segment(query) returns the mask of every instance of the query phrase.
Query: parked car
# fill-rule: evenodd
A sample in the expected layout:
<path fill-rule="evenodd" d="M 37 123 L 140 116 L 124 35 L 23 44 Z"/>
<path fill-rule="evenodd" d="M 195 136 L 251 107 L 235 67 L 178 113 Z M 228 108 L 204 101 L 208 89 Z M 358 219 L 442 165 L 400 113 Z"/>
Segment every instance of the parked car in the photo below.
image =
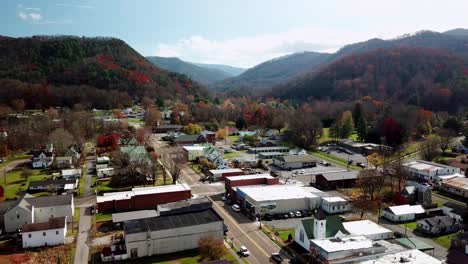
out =
<path fill-rule="evenodd" d="M 305 169 L 304 171 L 303 169 L 298 172 L 301 174 L 305 174 Z"/>
<path fill-rule="evenodd" d="M 287 219 L 290 218 L 290 214 L 284 214 L 283 217 L 283 219 Z"/>
<path fill-rule="evenodd" d="M 294 218 L 295 217 L 295 213 L 293 212 L 289 212 L 289 216 L 290 218 Z"/>
<path fill-rule="evenodd" d="M 321 163 L 320 164 L 324 166 L 328 166 L 332 165 L 328 162 L 323 160 L 319 162 Z"/>
<path fill-rule="evenodd" d="M 231 208 L 236 212 L 240 212 L 241 210 L 240 206 L 237 204 L 233 204 Z"/>
<path fill-rule="evenodd" d="M 279 253 L 272 253 L 271 258 L 275 263 L 282 263 L 283 261 L 283 259 Z"/>
<path fill-rule="evenodd" d="M 239 254 L 242 256 L 246 257 L 250 255 L 250 253 L 246 247 L 245 246 L 241 246 L 239 250 Z"/>
<path fill-rule="evenodd" d="M 357 166 L 362 168 L 366 168 L 366 166 L 361 162 L 357 162 L 356 164 Z"/>
<path fill-rule="evenodd" d="M 221 198 L 222 201 L 226 201 L 226 196 L 224 194 Z"/>
<path fill-rule="evenodd" d="M 303 211 L 300 211 L 302 216 L 304 217 L 308 216 L 307 211 L 305 210 L 301 210 Z"/>
<path fill-rule="evenodd" d="M 295 216 L 296 217 L 302 217 L 302 215 L 300 211 L 296 211 L 294 212 Z"/>
<path fill-rule="evenodd" d="M 271 221 L 273 219 L 272 215 L 268 214 L 264 214 L 266 215 L 262 218 L 266 221 Z"/>
<path fill-rule="evenodd" d="M 228 231 L 229 230 L 227 225 L 225 224 L 223 224 L 223 228 L 224 234 L 225 236 Z"/>

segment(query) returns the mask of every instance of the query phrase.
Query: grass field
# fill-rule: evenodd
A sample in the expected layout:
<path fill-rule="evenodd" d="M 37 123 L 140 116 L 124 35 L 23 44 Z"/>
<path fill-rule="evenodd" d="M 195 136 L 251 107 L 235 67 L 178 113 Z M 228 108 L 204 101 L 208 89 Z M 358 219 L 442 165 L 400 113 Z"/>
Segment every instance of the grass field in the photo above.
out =
<path fill-rule="evenodd" d="M 5 193 L 5 199 L 11 199 L 16 198 L 19 191 L 25 192 L 29 187 L 29 181 L 40 181 L 45 179 L 49 179 L 52 177 L 47 170 L 31 170 L 32 175 L 25 179 L 21 176 L 22 169 L 16 169 L 11 171 L 6 174 L 6 180 L 4 177 L 0 183 L 4 187 Z"/>
<path fill-rule="evenodd" d="M 228 136 L 228 138 L 231 142 L 235 142 L 239 141 L 239 135 L 234 135 L 232 136 Z"/>
<path fill-rule="evenodd" d="M 331 139 L 330 134 L 329 128 L 323 128 L 323 131 L 322 136 L 321 136 L 317 139 L 317 143 L 319 144 L 323 144 L 321 143 L 332 141 L 332 137 Z M 349 135 L 349 139 L 356 141 L 357 141 L 357 137 L 358 137 L 356 133 L 353 133 L 350 137 Z"/>
<path fill-rule="evenodd" d="M 415 229 L 416 231 L 417 226 L 417 222 L 415 221 L 413 222 L 409 222 L 405 224 L 400 224 L 400 226 L 401 226 L 414 231 Z"/>
<path fill-rule="evenodd" d="M 450 234 L 438 237 L 431 238 L 431 240 L 445 248 L 449 249 L 451 245 L 451 239 L 456 236 L 457 236 L 458 233 L 453 233 L 455 234 Z"/>
<path fill-rule="evenodd" d="M 97 214 L 96 215 L 96 222 L 98 222 L 111 221 L 112 219 L 112 213 L 99 213 Z"/>
<path fill-rule="evenodd" d="M 346 167 L 348 166 L 346 160 L 342 159 L 332 155 L 327 154 L 323 152 L 315 152 L 315 151 L 311 153 L 321 159 Z M 349 168 L 357 170 L 361 170 L 362 168 L 359 167 L 354 165 L 349 165 Z"/>
<path fill-rule="evenodd" d="M 234 158 L 239 157 L 242 155 L 236 152 L 232 152 L 230 153 L 225 153 L 224 156 L 225 159 L 230 159 Z"/>

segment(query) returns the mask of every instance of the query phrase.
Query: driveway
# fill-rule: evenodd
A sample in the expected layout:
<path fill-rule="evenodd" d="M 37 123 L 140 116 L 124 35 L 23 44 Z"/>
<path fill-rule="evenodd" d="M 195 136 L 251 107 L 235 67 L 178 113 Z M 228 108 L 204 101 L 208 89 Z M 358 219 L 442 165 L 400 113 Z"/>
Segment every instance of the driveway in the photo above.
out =
<path fill-rule="evenodd" d="M 7 173 L 12 170 L 16 168 L 17 166 L 30 162 L 30 159 L 21 159 L 19 160 L 15 160 L 8 163 L 4 168 L 0 169 L 0 177 L 4 177 L 4 173 L 6 172 Z"/>

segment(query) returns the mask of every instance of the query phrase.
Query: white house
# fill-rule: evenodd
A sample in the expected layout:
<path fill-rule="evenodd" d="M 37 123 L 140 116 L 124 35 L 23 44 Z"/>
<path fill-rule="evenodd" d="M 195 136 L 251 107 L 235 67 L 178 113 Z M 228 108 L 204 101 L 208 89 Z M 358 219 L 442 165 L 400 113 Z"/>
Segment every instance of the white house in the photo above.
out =
<path fill-rule="evenodd" d="M 22 225 L 41 222 L 46 222 L 49 218 L 66 216 L 68 221 L 72 221 L 74 212 L 74 208 L 73 195 L 62 195 L 50 196 L 34 197 L 28 194 L 27 194 L 20 200 L 6 211 L 3 216 L 5 231 L 8 232 L 16 232 Z"/>
<path fill-rule="evenodd" d="M 71 168 L 71 167 L 73 163 L 73 158 L 70 156 L 62 156 L 60 157 L 56 157 L 55 160 L 55 167 L 59 169 L 66 169 Z"/>
<path fill-rule="evenodd" d="M 65 243 L 66 232 L 67 226 L 67 216 L 57 217 L 51 218 L 44 222 L 37 223 L 25 224 L 21 227 L 22 243 L 23 248 L 30 248 L 48 246 L 60 245 Z"/>
<path fill-rule="evenodd" d="M 183 146 L 184 151 L 187 159 L 188 161 L 192 161 L 196 160 L 200 157 L 203 157 L 205 147 L 203 146 Z"/>
<path fill-rule="evenodd" d="M 460 168 L 445 165 L 437 163 L 419 160 L 408 162 L 402 165 L 407 169 L 411 176 L 415 176 L 428 181 L 440 181 L 448 179 L 455 177 L 465 177 L 460 174 Z"/>
<path fill-rule="evenodd" d="M 326 213 L 331 214 L 341 213 L 343 212 L 350 211 L 352 206 L 351 203 L 343 198 L 339 197 L 322 197 L 321 203 L 321 207 Z"/>
<path fill-rule="evenodd" d="M 54 160 L 54 156 L 53 152 L 50 152 L 45 150 L 41 150 L 39 151 L 35 151 L 33 152 L 32 163 L 32 167 L 35 168 L 46 168 L 50 166 L 53 162 Z"/>
<path fill-rule="evenodd" d="M 97 171 L 97 178 L 103 178 L 113 176 L 115 171 L 114 168 L 98 168 Z"/>
<path fill-rule="evenodd" d="M 72 157 L 73 161 L 74 162 L 78 161 L 81 157 L 81 153 L 79 152 L 78 147 L 74 146 L 72 146 L 65 152 L 64 156 L 68 157 Z"/>
<path fill-rule="evenodd" d="M 451 202 L 446 202 L 442 207 L 443 214 L 449 216 L 454 219 L 459 223 L 463 221 L 463 216 L 466 215 L 467 211 L 468 211 L 466 207 L 462 205 Z"/>
<path fill-rule="evenodd" d="M 392 206 L 387 208 L 383 210 L 383 216 L 388 219 L 395 222 L 401 222 L 415 220 L 417 214 L 422 214 L 425 212 L 424 208 L 420 205 L 401 205 L 399 206 Z"/>
<path fill-rule="evenodd" d="M 73 179 L 80 178 L 82 174 L 82 169 L 66 169 L 62 170 L 61 174 L 64 179 Z"/>
<path fill-rule="evenodd" d="M 393 237 L 393 232 L 390 230 L 378 224 L 368 220 L 358 220 L 360 221 L 355 221 L 343 222 L 343 225 L 347 232 L 354 236 L 364 236 L 370 239 L 375 240 L 380 240 L 389 239 Z"/>

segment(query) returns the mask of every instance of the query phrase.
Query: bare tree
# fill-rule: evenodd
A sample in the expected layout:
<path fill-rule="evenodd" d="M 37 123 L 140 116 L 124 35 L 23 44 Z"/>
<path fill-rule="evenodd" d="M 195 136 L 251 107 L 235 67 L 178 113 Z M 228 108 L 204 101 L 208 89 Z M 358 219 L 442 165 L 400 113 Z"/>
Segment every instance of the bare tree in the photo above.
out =
<path fill-rule="evenodd" d="M 441 141 L 440 142 L 440 137 L 436 135 L 431 135 L 422 143 L 421 143 L 423 158 L 428 161 L 432 161 L 438 154 L 438 147 Z"/>
<path fill-rule="evenodd" d="M 446 129 L 441 129 L 438 134 L 440 138 L 440 147 L 443 152 L 444 152 L 450 147 L 451 141 L 455 134 L 452 130 Z"/>
<path fill-rule="evenodd" d="M 131 159 L 127 154 L 116 151 L 112 154 L 112 162 L 114 167 L 117 168 L 116 173 L 112 176 L 111 180 L 111 184 L 115 186 L 134 186 L 140 184 L 146 184 L 149 177 L 153 177 L 153 166 L 149 159 L 144 157 L 134 158 Z"/>
<path fill-rule="evenodd" d="M 368 212 L 374 211 L 377 207 L 378 206 L 378 202 L 374 200 L 370 200 L 364 197 L 359 197 L 353 201 L 353 207 L 358 210 L 358 211 L 360 215 L 360 219 L 362 219 L 365 213 Z"/>
<path fill-rule="evenodd" d="M 49 139 L 49 143 L 52 143 L 57 154 L 59 155 L 63 155 L 68 147 L 73 143 L 73 137 L 67 130 L 60 128 L 58 128 L 51 133 L 48 138 Z"/>
<path fill-rule="evenodd" d="M 382 175 L 376 170 L 372 170 L 371 169 L 367 170 L 363 170 L 359 172 L 356 184 L 362 191 L 364 197 L 369 197 L 370 200 L 373 200 L 383 187 L 384 179 Z"/>

